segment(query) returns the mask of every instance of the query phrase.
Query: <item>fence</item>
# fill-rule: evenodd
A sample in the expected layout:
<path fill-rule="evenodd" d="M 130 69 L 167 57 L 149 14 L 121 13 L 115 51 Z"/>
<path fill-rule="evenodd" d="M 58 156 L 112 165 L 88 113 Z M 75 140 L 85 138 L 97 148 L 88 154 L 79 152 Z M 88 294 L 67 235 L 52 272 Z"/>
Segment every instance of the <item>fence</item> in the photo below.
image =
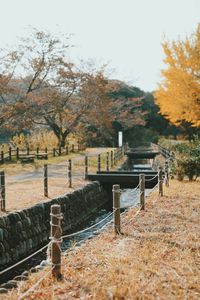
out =
<path fill-rule="evenodd" d="M 0 211 L 6 211 L 6 209 L 12 210 L 12 206 L 16 209 L 20 209 L 20 201 L 31 199 L 35 202 L 41 200 L 42 197 L 51 198 L 66 192 L 66 188 L 76 188 L 85 184 L 85 180 L 87 180 L 87 174 L 90 172 L 95 172 L 100 169 L 108 170 L 114 168 L 119 162 L 123 156 L 124 152 L 124 148 L 117 148 L 105 153 L 97 154 L 93 154 L 86 156 L 82 156 L 70 159 L 64 163 L 52 164 L 44 164 L 43 168 L 33 172 L 29 172 L 23 175 L 21 175 L 6 177 L 4 171 L 0 172 Z"/>
<path fill-rule="evenodd" d="M 95 233 L 99 232 L 105 228 L 109 224 L 113 223 L 114 233 L 118 235 L 122 233 L 121 224 L 121 219 L 123 215 L 126 211 L 120 214 L 120 195 L 127 190 L 121 190 L 119 185 L 113 185 L 113 211 L 106 216 L 105 218 L 89 227 L 80 231 L 65 235 L 62 235 L 62 229 L 61 225 L 62 215 L 60 205 L 55 204 L 51 206 L 50 219 L 51 230 L 50 233 L 50 242 L 46 245 L 32 254 L 12 266 L 0 271 L 0 275 L 4 274 L 10 270 L 16 267 L 45 249 L 47 249 L 47 262 L 50 266 L 50 270 L 45 273 L 33 286 L 24 292 L 21 292 L 22 286 L 22 281 L 18 290 L 20 299 L 25 297 L 32 291 L 51 273 L 54 278 L 58 280 L 62 280 L 62 269 L 64 266 L 62 263 L 62 256 L 66 255 L 67 251 L 62 252 L 61 245 L 64 239 L 68 239 L 86 231 L 93 229 L 102 224 L 101 228 L 97 231 Z M 125 223 L 123 226 L 127 225 L 139 214 L 141 210 L 145 210 L 145 204 L 147 197 L 145 194 L 145 183 L 146 179 L 144 174 L 140 174 L 140 181 L 138 185 L 135 189 L 139 191 L 139 207 L 135 214 L 133 215 L 132 219 Z M 157 175 L 159 179 L 158 183 L 153 190 L 159 187 L 159 195 L 163 197 L 163 176 L 161 168 Z M 22 276 L 22 280 L 27 278 L 28 274 Z M 31 270 L 35 273 L 34 269 Z M 38 270 L 37 266 L 35 270 Z M 108 221 L 105 223 L 106 219 Z"/>
<path fill-rule="evenodd" d="M 0 163 L 3 164 L 7 162 L 15 162 L 19 160 L 23 162 L 33 162 L 35 158 L 36 159 L 47 159 L 51 156 L 52 157 L 67 155 L 70 153 L 75 153 L 85 150 L 84 146 L 79 144 L 75 145 L 73 144 L 69 146 L 50 149 L 47 148 L 41 149 L 38 147 L 35 149 L 30 149 L 29 147 L 20 149 L 21 148 L 17 147 L 14 149 L 10 146 L 7 152 L 1 151 L 0 153 Z"/>
<path fill-rule="evenodd" d="M 169 181 L 169 176 L 172 176 L 172 165 L 176 158 L 175 153 L 165 148 L 160 145 L 152 143 L 151 142 L 151 147 L 157 151 L 159 151 L 162 156 L 165 160 L 165 164 L 164 169 L 165 167 L 165 174 L 167 171 L 167 185 Z M 153 169 L 158 169 L 161 165 L 159 160 L 155 159 L 154 160 L 152 166 Z"/>

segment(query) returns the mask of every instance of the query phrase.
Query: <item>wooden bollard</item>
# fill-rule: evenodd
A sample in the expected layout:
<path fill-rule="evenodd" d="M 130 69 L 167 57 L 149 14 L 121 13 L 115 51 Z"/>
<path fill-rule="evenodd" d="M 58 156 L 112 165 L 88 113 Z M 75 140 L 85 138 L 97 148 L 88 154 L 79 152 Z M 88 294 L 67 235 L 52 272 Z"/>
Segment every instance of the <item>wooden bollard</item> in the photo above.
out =
<path fill-rule="evenodd" d="M 39 154 L 39 147 L 36 148 L 36 153 Z"/>
<path fill-rule="evenodd" d="M 168 187 L 169 187 L 169 168 L 168 161 L 165 161 L 165 166 L 164 170 L 165 176 L 165 186 Z"/>
<path fill-rule="evenodd" d="M 5 173 L 4 171 L 0 171 L 0 180 L 1 196 L 1 211 L 6 211 L 5 195 Z"/>
<path fill-rule="evenodd" d="M 61 222 L 61 206 L 56 204 L 51 206 L 51 238 L 50 236 L 51 242 L 51 252 L 50 250 L 51 256 L 52 272 L 52 276 L 58 280 L 60 280 L 62 279 L 61 268 L 61 239 L 62 235 Z"/>
<path fill-rule="evenodd" d="M 118 147 L 116 152 L 117 156 L 117 162 L 118 164 L 119 156 L 119 149 Z"/>
<path fill-rule="evenodd" d="M 28 146 L 27 148 L 27 155 L 31 154 L 30 153 L 30 150 Z"/>
<path fill-rule="evenodd" d="M 113 156 L 113 164 L 116 165 L 116 151 L 114 149 Z"/>
<path fill-rule="evenodd" d="M 71 152 L 74 153 L 74 144 L 72 144 Z"/>
<path fill-rule="evenodd" d="M 53 157 L 57 156 L 56 155 L 56 150 L 57 149 L 53 148 Z"/>
<path fill-rule="evenodd" d="M 68 161 L 68 187 L 71 188 L 72 186 L 72 162 L 70 158 Z"/>
<path fill-rule="evenodd" d="M 19 157 L 19 148 L 17 146 L 16 151 L 16 158 L 18 161 Z"/>
<path fill-rule="evenodd" d="M 139 176 L 139 180 L 140 194 L 140 202 L 141 210 L 144 210 L 145 208 L 145 176 L 144 174 L 140 174 Z"/>
<path fill-rule="evenodd" d="M 86 181 L 88 177 L 88 158 L 89 157 L 85 156 L 85 174 L 84 175 Z"/>
<path fill-rule="evenodd" d="M 4 151 L 1 151 L 1 162 L 3 165 L 4 161 Z"/>
<path fill-rule="evenodd" d="M 98 154 L 98 172 L 102 171 L 101 170 L 101 156 L 102 155 Z"/>
<path fill-rule="evenodd" d="M 112 169 L 113 167 L 113 151 L 111 151 L 110 158 L 110 165 Z"/>
<path fill-rule="evenodd" d="M 124 155 L 125 150 L 124 149 L 124 144 L 121 148 L 121 157 L 125 156 Z"/>
<path fill-rule="evenodd" d="M 129 151 L 128 150 L 128 142 L 126 142 L 125 147 L 125 152 Z"/>
<path fill-rule="evenodd" d="M 9 147 L 9 161 L 13 160 L 12 159 L 12 149 L 13 148 Z"/>
<path fill-rule="evenodd" d="M 118 159 L 118 150 L 116 148 L 115 153 L 115 162 L 117 165 Z"/>
<path fill-rule="evenodd" d="M 162 167 L 159 167 L 158 176 L 159 191 L 159 195 L 162 196 L 163 196 L 163 176 Z"/>
<path fill-rule="evenodd" d="M 109 152 L 107 152 L 106 159 L 106 171 L 109 171 Z"/>
<path fill-rule="evenodd" d="M 44 164 L 44 196 L 47 197 L 48 197 L 48 165 L 46 164 Z"/>
<path fill-rule="evenodd" d="M 121 158 L 122 148 L 120 146 L 119 151 L 119 161 Z"/>
<path fill-rule="evenodd" d="M 113 214 L 114 226 L 114 230 L 116 234 L 120 234 L 121 229 L 120 226 L 120 186 L 118 185 L 113 185 Z"/>
<path fill-rule="evenodd" d="M 62 153 L 61 147 L 59 147 L 59 156 L 61 156 L 61 151 Z"/>

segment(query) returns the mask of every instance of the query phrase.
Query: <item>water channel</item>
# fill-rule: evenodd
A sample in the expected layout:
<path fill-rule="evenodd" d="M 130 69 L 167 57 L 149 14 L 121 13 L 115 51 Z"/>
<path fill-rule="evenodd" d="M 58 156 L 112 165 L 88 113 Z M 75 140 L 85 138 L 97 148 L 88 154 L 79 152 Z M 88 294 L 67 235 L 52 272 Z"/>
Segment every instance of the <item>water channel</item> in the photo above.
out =
<path fill-rule="evenodd" d="M 64 239 L 61 247 L 63 252 L 75 246 L 79 246 L 82 243 L 100 232 L 105 228 L 106 224 L 111 223 L 113 217 L 111 209 L 109 204 L 109 206 L 104 207 L 99 211 L 87 222 L 82 224 L 77 228 L 75 232 L 80 231 L 84 231 L 70 238 Z M 41 265 L 45 265 L 47 254 L 46 249 L 42 252 L 41 252 L 33 257 L 2 275 L 1 274 L 0 283 L 1 284 L 8 281 L 21 274 L 26 270 L 30 270 L 31 268 L 36 266 L 40 264 Z M 120 199 L 121 207 L 121 212 L 131 207 L 135 207 L 135 206 L 139 205 L 139 189 L 132 189 L 123 189 L 121 195 Z M 143 171 L 150 167 L 149 165 L 144 165 L 138 165 L 136 169 L 136 167 L 132 170 L 138 170 Z M 146 189 L 145 194 L 146 196 L 150 193 L 151 189 Z M 142 170 L 142 166 L 145 168 Z M 96 224 L 96 226 L 92 226 Z"/>

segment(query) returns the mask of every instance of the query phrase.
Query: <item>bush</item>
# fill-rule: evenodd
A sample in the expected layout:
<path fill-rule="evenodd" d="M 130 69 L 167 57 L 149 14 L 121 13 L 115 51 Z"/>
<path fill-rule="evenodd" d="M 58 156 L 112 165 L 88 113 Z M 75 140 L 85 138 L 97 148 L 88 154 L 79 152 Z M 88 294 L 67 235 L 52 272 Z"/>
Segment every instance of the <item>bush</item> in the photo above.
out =
<path fill-rule="evenodd" d="M 196 180 L 199 175 L 200 177 L 200 142 L 197 138 L 193 143 L 184 143 L 173 145 L 171 148 L 175 153 L 176 158 L 173 165 L 172 170 L 177 176 L 179 180 L 183 180 L 184 176 L 188 177 L 190 181 L 195 180 Z"/>
<path fill-rule="evenodd" d="M 35 150 L 38 146 L 38 148 L 43 149 L 46 147 L 50 149 L 58 147 L 58 141 L 53 131 L 43 130 L 33 132 L 30 136 L 30 134 L 26 135 L 22 133 L 20 134 L 15 135 L 11 140 L 12 144 L 13 144 L 17 147 L 21 148 L 25 148 L 29 147 L 31 151 L 32 150 Z M 71 135 L 70 134 L 66 141 L 66 145 L 72 144 L 76 144 L 77 140 L 75 136 Z"/>

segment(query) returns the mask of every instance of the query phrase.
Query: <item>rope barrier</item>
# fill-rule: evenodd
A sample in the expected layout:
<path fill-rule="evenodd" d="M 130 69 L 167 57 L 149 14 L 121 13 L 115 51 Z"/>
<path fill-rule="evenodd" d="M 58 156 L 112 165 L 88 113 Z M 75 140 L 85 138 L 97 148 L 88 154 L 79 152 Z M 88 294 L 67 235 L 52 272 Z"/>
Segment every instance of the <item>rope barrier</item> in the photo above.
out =
<path fill-rule="evenodd" d="M 41 252 L 46 248 L 48 247 L 49 243 L 48 244 L 38 250 L 32 254 L 25 258 L 13 265 L 7 268 L 2 271 L 0 271 L 0 275 L 1 275 L 12 269 L 22 263 L 34 256 L 40 252 Z"/>
<path fill-rule="evenodd" d="M 49 248 L 52 243 L 57 243 L 59 246 L 61 252 L 60 243 L 64 240 L 62 239 L 72 237 L 81 233 L 83 233 L 93 228 L 94 228 L 103 222 L 114 214 L 114 211 L 108 215 L 103 219 L 98 222 L 87 228 L 74 233 L 62 236 L 60 239 L 55 238 L 55 236 L 51 237 L 50 236 L 51 242 L 46 245 L 34 253 L 19 262 L 12 266 L 0 272 L 0 274 L 2 274 L 23 262 L 32 257 L 43 250 L 47 247 L 49 250 Z M 21 285 L 19 285 L 18 293 L 19 297 L 19 299 L 22 299 L 27 296 L 30 292 L 35 290 L 35 289 L 52 271 L 56 265 L 52 265 L 54 266 L 46 273 L 45 273 L 43 277 L 38 280 L 35 284 L 24 293 L 22 295 L 21 290 Z M 123 225 L 126 226 L 138 215 L 142 208 L 142 206 L 139 207 L 139 208 L 133 216 L 130 221 L 127 222 Z M 105 224 L 98 231 L 101 231 L 112 222 L 114 221 L 112 219 Z M 50 215 L 60 219 L 64 218 L 63 217 L 63 216 L 59 214 L 60 215 L 53 214 L 51 213 Z M 61 226 L 59 225 L 51 224 L 52 226 L 56 226 L 58 230 L 62 230 Z M 147 197 L 157 188 L 158 184 L 151 190 Z M 121 215 L 125 214 L 128 210 L 124 211 Z M 115 206 L 115 210 L 119 209 L 121 207 L 117 208 Z M 134 189 L 135 191 L 139 185 Z M 95 231 L 96 234 L 98 232 L 96 231 Z M 65 253 L 69 251 L 67 249 L 67 251 Z M 139 193 L 142 194 L 143 192 Z"/>
<path fill-rule="evenodd" d="M 145 196 L 148 197 L 149 197 L 152 192 L 159 186 L 159 183 L 157 183 L 149 193 L 149 194 Z"/>
<path fill-rule="evenodd" d="M 132 217 L 130 221 L 128 221 L 124 224 L 122 225 L 126 226 L 130 223 L 131 223 L 134 218 L 138 215 L 142 208 L 142 206 L 140 206 L 138 210 L 136 212 Z"/>
<path fill-rule="evenodd" d="M 158 177 L 158 174 L 156 174 L 153 178 L 147 179 L 145 177 L 145 182 L 148 181 L 148 182 L 151 181 L 157 177 Z"/>
<path fill-rule="evenodd" d="M 103 219 L 101 220 L 97 223 L 96 223 L 91 226 L 77 232 L 70 234 L 62 236 L 63 239 L 67 238 L 72 237 L 85 232 L 93 228 L 94 228 L 103 222 L 107 219 L 112 215 L 113 215 L 114 212 L 111 213 Z"/>
<path fill-rule="evenodd" d="M 133 189 L 129 188 L 130 189 L 120 189 L 119 191 L 121 192 L 126 191 L 131 189 L 133 192 L 137 190 L 139 188 L 141 181 L 140 181 L 138 185 Z M 116 191 L 115 190 L 115 192 L 116 192 Z"/>
<path fill-rule="evenodd" d="M 49 275 L 52 271 L 54 267 L 54 266 L 46 273 L 45 274 L 42 278 L 41 278 L 30 288 L 25 292 L 22 295 L 21 291 L 22 285 L 19 285 L 18 293 L 19 299 L 22 299 L 28 295 L 31 291 L 35 290 L 36 287 Z"/>

